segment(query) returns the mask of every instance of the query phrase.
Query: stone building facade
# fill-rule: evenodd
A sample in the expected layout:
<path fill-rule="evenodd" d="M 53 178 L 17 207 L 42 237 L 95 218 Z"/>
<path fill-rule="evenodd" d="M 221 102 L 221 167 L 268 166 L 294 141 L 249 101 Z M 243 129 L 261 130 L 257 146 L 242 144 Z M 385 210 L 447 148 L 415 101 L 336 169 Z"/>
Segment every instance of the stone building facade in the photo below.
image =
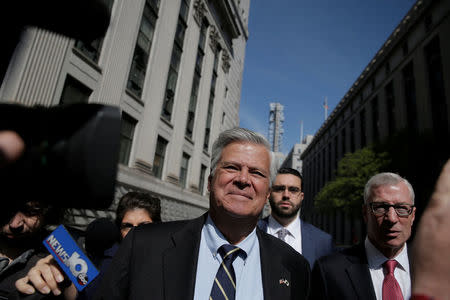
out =
<path fill-rule="evenodd" d="M 211 145 L 220 132 L 239 125 L 239 108 L 246 44 L 248 37 L 248 20 L 250 0 L 109 0 L 112 14 L 110 25 L 105 37 L 88 44 L 37 28 L 30 28 L 25 32 L 12 60 L 0 91 L 0 99 L 30 105 L 39 104 L 49 106 L 77 102 L 99 103 L 120 106 L 122 114 L 121 144 L 115 201 L 107 211 L 72 210 L 70 222 L 82 228 L 95 217 L 108 216 L 113 218 L 117 200 L 121 195 L 131 190 L 146 191 L 161 198 L 163 221 L 191 218 L 198 216 L 208 209 L 207 181 L 210 165 Z"/>
<path fill-rule="evenodd" d="M 413 186 L 419 190 L 426 185 L 433 186 L 435 178 L 428 174 L 431 179 L 428 183 L 425 174 L 415 181 L 414 176 L 424 171 L 418 165 L 426 166 L 433 163 L 438 159 L 436 152 L 442 153 L 440 160 L 448 158 L 448 146 L 450 127 L 450 38 L 450 0 L 418 0 L 400 22 L 318 131 L 308 148 L 302 153 L 303 171 L 305 178 L 305 195 L 304 206 L 308 218 L 316 225 L 333 234 L 338 244 L 350 244 L 364 236 L 364 225 L 347 220 L 342 214 L 326 215 L 314 213 L 314 197 L 326 183 L 334 178 L 338 162 L 345 154 L 378 142 L 383 142 L 401 132 L 407 132 L 413 136 L 419 137 L 424 134 L 429 134 L 429 144 L 419 145 L 425 149 L 420 157 L 413 156 L 409 158 Z M 419 209 L 425 206 L 427 197 L 418 197 L 415 202 Z M 416 144 L 412 143 L 404 146 L 406 150 Z"/>
<path fill-rule="evenodd" d="M 301 140 L 301 143 L 297 143 L 295 144 L 287 155 L 281 166 L 282 167 L 292 168 L 298 170 L 302 175 L 303 171 L 303 162 L 301 159 L 301 155 L 309 145 L 313 139 L 314 135 L 306 135 L 306 137 Z"/>

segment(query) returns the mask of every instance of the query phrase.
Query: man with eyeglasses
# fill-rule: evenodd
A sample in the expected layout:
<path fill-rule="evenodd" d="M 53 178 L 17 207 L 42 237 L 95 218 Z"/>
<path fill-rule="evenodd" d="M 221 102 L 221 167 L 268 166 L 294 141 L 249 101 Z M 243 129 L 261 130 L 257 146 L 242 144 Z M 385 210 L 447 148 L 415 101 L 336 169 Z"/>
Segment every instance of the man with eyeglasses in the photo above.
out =
<path fill-rule="evenodd" d="M 303 188 L 303 180 L 302 176 L 297 170 L 290 168 L 282 168 L 278 170 L 277 175 L 272 184 L 269 200 L 271 208 L 271 215 L 259 221 L 258 226 L 264 231 L 283 240 L 307 259 L 311 267 L 313 266 L 315 261 L 320 257 L 333 253 L 334 249 L 332 238 L 329 234 L 300 219 L 300 208 L 304 197 Z"/>
<path fill-rule="evenodd" d="M 343 252 L 324 257 L 317 261 L 313 271 L 312 289 L 313 299 L 375 299 L 379 300 L 392 299 L 409 299 L 411 294 L 411 284 L 410 261 L 408 254 L 406 242 L 410 238 L 412 225 L 415 218 L 414 193 L 412 186 L 407 180 L 394 173 L 380 173 L 370 178 L 366 185 L 364 191 L 363 217 L 367 227 L 367 236 L 364 244 L 354 246 L 344 250 Z"/>

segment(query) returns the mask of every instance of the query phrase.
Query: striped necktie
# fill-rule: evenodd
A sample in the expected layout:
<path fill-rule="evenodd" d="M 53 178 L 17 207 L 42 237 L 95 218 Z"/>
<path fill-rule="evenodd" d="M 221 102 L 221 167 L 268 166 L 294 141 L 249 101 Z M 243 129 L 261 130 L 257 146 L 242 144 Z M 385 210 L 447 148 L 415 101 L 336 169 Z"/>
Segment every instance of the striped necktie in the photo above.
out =
<path fill-rule="evenodd" d="M 235 246 L 226 244 L 221 246 L 218 250 L 218 252 L 221 256 L 223 260 L 219 268 L 214 281 L 209 300 L 219 300 L 223 299 L 228 300 L 235 300 L 236 283 L 235 272 L 232 264 L 235 259 L 242 250 Z"/>

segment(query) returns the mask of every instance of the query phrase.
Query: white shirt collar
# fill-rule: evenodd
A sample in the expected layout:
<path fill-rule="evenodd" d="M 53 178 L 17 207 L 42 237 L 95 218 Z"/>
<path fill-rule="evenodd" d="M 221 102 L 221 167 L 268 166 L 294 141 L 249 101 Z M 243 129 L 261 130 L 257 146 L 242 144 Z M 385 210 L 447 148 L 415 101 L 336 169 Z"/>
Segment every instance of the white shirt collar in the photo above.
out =
<path fill-rule="evenodd" d="M 389 259 L 383 255 L 373 244 L 366 236 L 365 243 L 365 247 L 369 268 L 374 269 L 382 268 L 383 263 Z M 408 273 L 410 272 L 409 267 L 409 262 L 407 250 L 407 245 L 406 242 L 403 248 L 397 256 L 393 258 L 398 262 L 398 266 L 402 269 Z"/>
<path fill-rule="evenodd" d="M 301 224 L 299 216 L 298 212 L 297 215 L 293 222 L 292 222 L 287 226 L 283 228 L 285 228 L 289 231 L 289 235 L 295 238 L 297 238 L 302 235 L 301 234 L 301 230 L 300 228 Z M 268 233 L 273 234 L 273 235 L 281 229 L 284 227 L 271 215 L 270 214 L 268 221 Z"/>

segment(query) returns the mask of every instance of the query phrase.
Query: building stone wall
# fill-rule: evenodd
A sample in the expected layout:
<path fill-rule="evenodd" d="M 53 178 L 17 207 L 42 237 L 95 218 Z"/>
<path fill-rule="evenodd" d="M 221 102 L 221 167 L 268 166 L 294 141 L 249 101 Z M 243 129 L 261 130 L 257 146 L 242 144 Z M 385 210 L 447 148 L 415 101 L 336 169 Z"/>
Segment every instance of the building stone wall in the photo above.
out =
<path fill-rule="evenodd" d="M 351 244 L 357 239 L 361 240 L 364 230 L 364 225 L 354 220 L 350 220 L 338 212 L 332 215 L 314 214 L 314 197 L 326 183 L 334 178 L 338 162 L 345 154 L 377 142 L 382 142 L 400 132 L 422 134 L 431 133 L 433 146 L 429 145 L 429 156 L 411 158 L 411 169 L 423 161 L 432 163 L 440 149 L 446 149 L 450 130 L 450 60 L 450 0 L 435 1 L 419 0 L 412 7 L 370 62 L 315 135 L 313 141 L 300 157 L 303 161 L 303 174 L 305 178 L 305 197 L 303 206 L 311 222 L 333 234 L 337 242 L 343 244 Z M 432 58 L 426 50 L 434 43 L 440 54 L 439 60 L 436 51 Z M 432 95 L 437 89 L 430 88 L 430 84 L 440 84 L 439 89 L 444 91 L 437 97 Z M 430 72 L 429 61 L 434 61 L 441 71 Z M 426 200 L 425 196 L 417 205 L 424 208 Z M 407 85 L 407 72 L 414 83 Z M 440 114 L 441 123 L 435 123 Z M 388 95 L 391 88 L 392 96 Z M 422 185 L 426 182 L 416 182 Z"/>
<path fill-rule="evenodd" d="M 301 155 L 306 148 L 308 147 L 312 140 L 314 136 L 312 135 L 308 135 L 299 143 L 295 144 L 286 157 L 281 166 L 281 167 L 285 167 L 292 168 L 298 170 L 302 175 L 303 169 L 303 162 L 301 159 Z"/>
<path fill-rule="evenodd" d="M 71 225 L 82 228 L 94 218 L 103 216 L 113 218 L 116 205 L 121 195 L 130 190 L 143 190 L 160 197 L 162 201 L 162 217 L 164 221 L 193 218 L 199 216 L 208 209 L 207 179 L 209 172 L 212 143 L 222 131 L 239 125 L 239 109 L 246 44 L 249 35 L 248 20 L 250 0 L 190 0 L 188 13 L 171 119 L 164 119 L 161 115 L 169 69 L 182 0 L 160 0 L 141 96 L 137 96 L 126 88 L 146 0 L 114 0 L 112 4 L 112 12 L 110 25 L 100 47 L 98 60 L 93 60 L 77 47 L 74 40 L 42 29 L 30 28 L 24 34 L 11 63 L 0 90 L 0 98 L 4 101 L 10 101 L 27 105 L 59 105 L 67 78 L 71 77 L 90 91 L 89 103 L 99 103 L 118 106 L 136 122 L 128 163 L 119 165 L 115 199 L 111 207 L 104 211 L 71 210 L 68 219 Z M 185 136 L 185 131 L 202 21 L 208 22 L 192 138 Z M 218 48 L 218 63 L 209 147 L 203 148 L 215 53 Z M 161 179 L 153 176 L 153 166 L 158 135 L 168 141 Z M 183 152 L 190 156 L 187 172 L 186 186 L 181 186 L 179 179 Z M 208 167 L 201 186 L 200 181 L 201 165 Z M 215 14 L 211 9 L 212 5 L 222 10 L 220 14 Z M 227 43 L 227 35 L 231 31 L 231 43 Z"/>

